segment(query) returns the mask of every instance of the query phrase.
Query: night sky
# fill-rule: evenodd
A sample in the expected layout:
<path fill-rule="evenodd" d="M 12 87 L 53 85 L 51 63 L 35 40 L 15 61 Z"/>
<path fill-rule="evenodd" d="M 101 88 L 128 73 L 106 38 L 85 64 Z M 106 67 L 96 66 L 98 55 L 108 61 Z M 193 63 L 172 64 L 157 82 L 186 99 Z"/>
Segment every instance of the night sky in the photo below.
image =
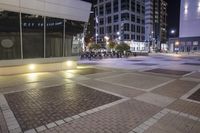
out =
<path fill-rule="evenodd" d="M 179 34 L 179 25 L 180 9 L 180 1 L 182 0 L 165 0 L 168 4 L 168 9 L 167 7 L 168 13 L 167 22 L 168 26 L 168 35 L 170 35 L 169 33 L 171 32 L 169 32 L 171 29 L 175 29 L 176 31 L 176 36 L 180 35 Z M 170 37 L 172 37 L 171 35 Z"/>
<path fill-rule="evenodd" d="M 167 27 L 169 37 L 173 37 L 171 36 L 170 35 L 170 31 L 171 29 L 175 29 L 176 31 L 176 36 L 180 35 L 179 34 L 178 31 L 179 33 L 179 18 L 180 14 L 179 16 L 180 10 L 180 1 L 182 0 L 165 0 L 168 4 L 168 9 L 167 7 L 168 12 L 168 16 L 167 18 L 168 22 L 167 23 L 168 26 Z M 95 0 L 84 0 L 82 1 L 92 2 Z M 174 38 L 174 35 L 173 36 Z"/>

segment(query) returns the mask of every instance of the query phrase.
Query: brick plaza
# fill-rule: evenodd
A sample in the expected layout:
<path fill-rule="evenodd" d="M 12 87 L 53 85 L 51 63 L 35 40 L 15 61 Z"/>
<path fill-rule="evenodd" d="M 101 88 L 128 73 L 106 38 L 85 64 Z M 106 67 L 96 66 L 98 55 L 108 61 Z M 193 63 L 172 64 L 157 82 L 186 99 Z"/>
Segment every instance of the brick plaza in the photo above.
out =
<path fill-rule="evenodd" d="M 19 132 L 32 133 L 40 132 L 51 133 L 140 133 L 200 133 L 200 55 L 151 55 L 147 57 L 134 57 L 118 59 L 110 59 L 87 61 L 80 61 L 79 67 L 75 70 L 53 72 L 31 73 L 18 75 L 0 76 L 0 105 L 1 109 L 0 116 L 0 131 L 4 133 L 10 132 L 15 133 Z"/>

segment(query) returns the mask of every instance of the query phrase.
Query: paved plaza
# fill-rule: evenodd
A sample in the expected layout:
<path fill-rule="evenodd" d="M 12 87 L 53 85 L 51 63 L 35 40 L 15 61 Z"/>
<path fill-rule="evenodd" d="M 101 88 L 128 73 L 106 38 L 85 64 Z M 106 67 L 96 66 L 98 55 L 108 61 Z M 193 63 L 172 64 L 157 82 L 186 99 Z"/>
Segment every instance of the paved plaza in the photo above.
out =
<path fill-rule="evenodd" d="M 30 73 L 17 75 L 0 76 L 0 132 L 5 133 L 35 133 L 39 132 L 44 133 L 200 133 L 200 55 L 160 54 L 152 54 L 149 56 L 141 56 L 125 58 L 119 58 L 96 60 L 81 60 L 76 70 L 57 71 L 53 72 Z"/>

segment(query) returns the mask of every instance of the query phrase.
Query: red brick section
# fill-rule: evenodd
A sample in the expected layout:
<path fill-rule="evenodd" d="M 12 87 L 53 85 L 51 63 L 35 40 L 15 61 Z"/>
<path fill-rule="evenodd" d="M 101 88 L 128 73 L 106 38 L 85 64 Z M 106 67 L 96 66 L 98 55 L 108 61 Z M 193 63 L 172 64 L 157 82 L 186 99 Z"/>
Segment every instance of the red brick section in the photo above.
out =
<path fill-rule="evenodd" d="M 170 97 L 178 98 L 180 97 L 192 89 L 197 85 L 199 84 L 197 82 L 189 81 L 179 80 L 177 80 L 168 84 L 158 88 L 158 89 L 153 90 L 153 93 L 155 93 Z"/>
<path fill-rule="evenodd" d="M 41 126 L 62 119 L 76 115 L 80 113 L 115 101 L 122 98 L 116 96 L 101 92 L 84 86 L 78 85 L 74 83 L 70 83 L 72 84 L 68 84 L 61 86 L 57 86 L 48 88 L 40 89 L 33 89 L 21 92 L 11 93 L 5 95 L 7 101 L 16 118 L 20 125 L 23 131 Z"/>
<path fill-rule="evenodd" d="M 197 117 L 200 117 L 200 104 L 186 101 L 182 100 L 178 100 L 176 101 L 167 107 L 170 109 L 185 113 L 193 115 Z"/>
<path fill-rule="evenodd" d="M 180 76 L 190 73 L 190 71 L 186 71 L 174 70 L 164 69 L 156 68 L 158 69 L 154 69 L 146 71 L 147 72 L 157 73 L 164 74 L 176 75 Z"/>
<path fill-rule="evenodd" d="M 81 118 L 54 128 L 44 131 L 44 133 L 50 133 L 54 132 L 65 133 L 125 133 L 130 131 L 136 127 L 161 110 L 159 107 L 145 103 L 134 100 L 130 100 L 125 102 L 109 108 L 90 115 Z"/>
<path fill-rule="evenodd" d="M 200 87 L 198 90 L 189 97 L 189 99 L 195 100 L 199 102 L 200 102 Z"/>
<path fill-rule="evenodd" d="M 82 75 L 85 75 L 98 73 L 107 72 L 107 70 L 103 70 L 94 68 L 83 68 L 82 69 L 78 69 L 71 71 L 68 72 L 73 73 L 74 73 Z"/>

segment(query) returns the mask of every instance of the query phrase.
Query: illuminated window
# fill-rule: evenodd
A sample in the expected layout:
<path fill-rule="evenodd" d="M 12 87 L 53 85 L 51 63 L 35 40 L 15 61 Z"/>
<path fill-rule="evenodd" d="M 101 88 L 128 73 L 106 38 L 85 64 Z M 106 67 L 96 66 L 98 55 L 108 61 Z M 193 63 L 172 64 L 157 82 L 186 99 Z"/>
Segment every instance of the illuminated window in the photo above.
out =
<path fill-rule="evenodd" d="M 188 14 L 188 4 L 185 4 L 184 9 L 184 14 Z"/>

